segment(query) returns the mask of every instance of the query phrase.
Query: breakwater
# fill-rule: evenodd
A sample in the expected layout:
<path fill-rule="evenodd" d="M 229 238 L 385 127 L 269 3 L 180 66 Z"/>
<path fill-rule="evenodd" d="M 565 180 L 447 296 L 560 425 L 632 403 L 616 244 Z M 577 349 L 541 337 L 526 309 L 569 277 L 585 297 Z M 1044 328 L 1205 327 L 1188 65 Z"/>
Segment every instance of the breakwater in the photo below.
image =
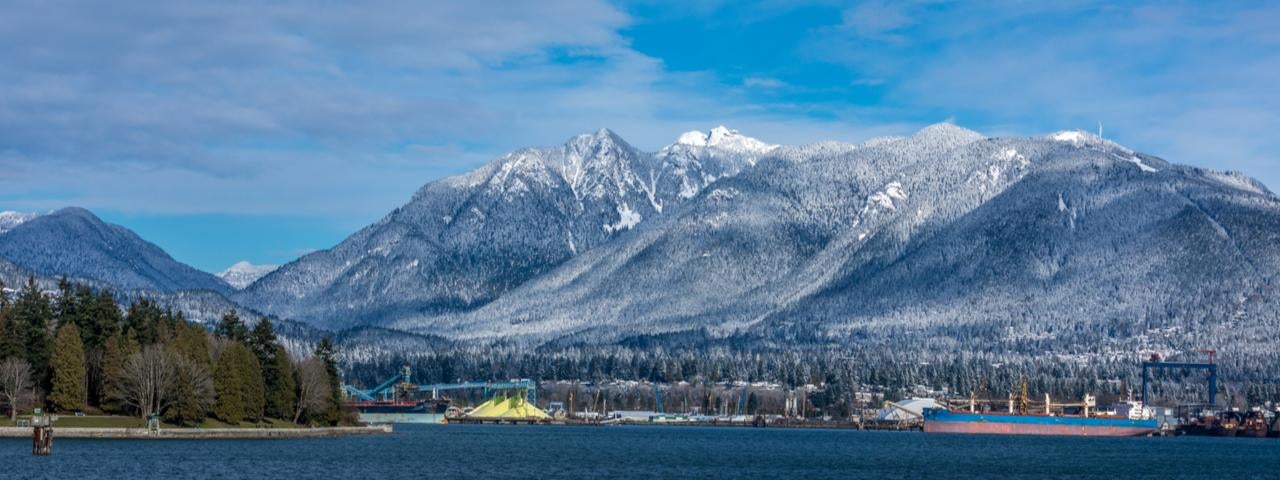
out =
<path fill-rule="evenodd" d="M 143 428 L 101 428 L 57 427 L 53 429 L 54 438 L 130 439 L 269 439 L 322 438 L 363 435 L 378 435 L 394 433 L 392 426 L 388 424 L 354 427 L 280 428 L 169 428 L 154 430 Z M 32 427 L 0 427 L 0 438 L 32 438 Z"/>

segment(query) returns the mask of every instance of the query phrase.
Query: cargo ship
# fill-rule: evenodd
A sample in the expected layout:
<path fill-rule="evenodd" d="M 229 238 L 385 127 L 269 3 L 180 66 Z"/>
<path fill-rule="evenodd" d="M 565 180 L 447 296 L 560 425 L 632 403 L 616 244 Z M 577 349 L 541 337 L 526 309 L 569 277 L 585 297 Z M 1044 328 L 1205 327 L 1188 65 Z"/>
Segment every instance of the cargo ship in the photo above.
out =
<path fill-rule="evenodd" d="M 1029 401 L 1025 383 L 1019 395 L 1010 394 L 1007 401 L 1007 410 L 991 409 L 991 404 L 1005 404 L 1004 400 L 979 400 L 972 396 L 968 400 L 967 408 L 951 406 L 940 408 L 925 408 L 922 413 L 924 432 L 935 433 L 1026 435 L 1099 436 L 1141 436 L 1151 434 L 1161 427 L 1151 409 L 1131 399 L 1108 411 L 1098 411 L 1095 397 L 1088 395 L 1079 403 L 1053 403 L 1047 394 L 1043 403 Z"/>
<path fill-rule="evenodd" d="M 369 423 L 440 423 L 445 418 L 444 414 L 451 406 L 449 399 L 440 398 L 417 401 L 367 401 L 351 402 L 346 404 L 356 409 L 362 422 Z"/>
<path fill-rule="evenodd" d="M 972 413 L 941 408 L 924 409 L 924 432 L 936 433 L 993 434 L 1024 435 L 1103 436 L 1142 436 L 1150 434 L 1159 428 L 1159 421 L 1153 418 L 1135 419 L 1126 417 L 1096 416 L 1089 417 L 1077 416 L 1009 413 Z"/>

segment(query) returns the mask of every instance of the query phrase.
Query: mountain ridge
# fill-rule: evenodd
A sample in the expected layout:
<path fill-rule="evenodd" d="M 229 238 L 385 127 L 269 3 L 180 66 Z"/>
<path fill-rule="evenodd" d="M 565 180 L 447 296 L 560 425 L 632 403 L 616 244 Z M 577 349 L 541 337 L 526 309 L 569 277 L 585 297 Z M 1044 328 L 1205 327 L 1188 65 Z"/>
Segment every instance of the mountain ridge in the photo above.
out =
<path fill-rule="evenodd" d="M 41 275 L 80 277 L 98 280 L 122 289 L 174 292 L 188 290 L 207 290 L 221 294 L 230 293 L 230 287 L 217 277 L 176 261 L 161 248 L 141 238 L 127 228 L 104 222 L 88 210 L 77 207 L 69 207 L 29 219 L 0 234 L 0 257 Z"/>
<path fill-rule="evenodd" d="M 734 175 L 752 163 L 759 155 L 732 153 L 716 147 L 677 146 L 660 152 L 640 152 L 607 128 L 573 137 L 559 147 L 533 147 L 516 150 L 468 173 L 428 183 L 406 204 L 331 249 L 311 254 L 285 265 L 232 297 L 237 300 L 291 317 L 319 318 L 318 324 L 341 329 L 354 323 L 334 324 L 328 320 L 399 313 L 406 311 L 467 309 L 488 302 L 514 286 L 657 216 L 667 207 L 686 201 L 712 181 Z M 318 305 L 305 299 L 321 294 L 341 298 L 346 305 Z M 381 301 L 381 297 L 408 297 L 423 296 L 412 302 Z M 437 273 L 430 278 L 410 273 L 423 267 Z M 369 283 L 357 283 L 352 278 L 377 278 Z"/>

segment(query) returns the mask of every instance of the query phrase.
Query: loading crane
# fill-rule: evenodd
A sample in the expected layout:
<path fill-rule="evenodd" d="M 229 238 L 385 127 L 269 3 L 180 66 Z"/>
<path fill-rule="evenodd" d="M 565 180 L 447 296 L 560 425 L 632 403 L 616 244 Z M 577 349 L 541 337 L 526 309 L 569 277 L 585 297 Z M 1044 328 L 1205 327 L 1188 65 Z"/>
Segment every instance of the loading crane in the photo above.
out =
<path fill-rule="evenodd" d="M 1208 363 L 1186 362 L 1169 362 L 1163 361 L 1159 354 L 1153 354 L 1149 360 L 1142 363 L 1142 401 L 1144 405 L 1149 405 L 1149 393 L 1150 369 L 1197 369 L 1208 370 L 1208 403 L 1216 406 L 1217 376 L 1217 366 L 1215 361 L 1216 350 L 1201 350 L 1200 352 L 1206 354 L 1208 358 Z"/>
<path fill-rule="evenodd" d="M 365 390 L 360 389 L 351 385 L 343 385 L 344 392 L 350 397 L 358 398 L 363 401 L 377 401 L 381 395 L 381 400 L 389 400 L 393 393 L 392 387 L 402 384 L 411 384 L 411 369 L 406 365 L 394 376 L 375 387 Z"/>
<path fill-rule="evenodd" d="M 398 390 L 405 393 L 430 393 L 432 398 L 438 398 L 441 391 L 475 389 L 484 389 L 484 397 L 489 397 L 491 392 L 516 390 L 524 392 L 528 402 L 536 405 L 536 382 L 529 379 L 517 379 L 493 382 L 477 381 L 454 383 L 443 383 L 420 385 L 413 384 L 410 366 L 405 365 L 401 368 L 400 372 L 377 386 L 369 389 L 360 389 L 351 385 L 343 385 L 343 390 L 349 397 L 363 401 L 387 401 L 392 400 Z"/>

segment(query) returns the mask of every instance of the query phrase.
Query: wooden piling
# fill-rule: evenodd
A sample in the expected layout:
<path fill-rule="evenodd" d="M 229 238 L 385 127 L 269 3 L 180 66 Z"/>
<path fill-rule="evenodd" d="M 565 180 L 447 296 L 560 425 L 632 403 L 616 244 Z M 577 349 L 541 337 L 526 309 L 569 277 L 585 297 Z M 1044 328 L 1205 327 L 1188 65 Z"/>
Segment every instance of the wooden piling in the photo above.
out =
<path fill-rule="evenodd" d="M 37 425 L 33 427 L 33 455 L 42 456 L 46 456 L 51 454 L 53 439 L 53 428 L 49 425 Z"/>

